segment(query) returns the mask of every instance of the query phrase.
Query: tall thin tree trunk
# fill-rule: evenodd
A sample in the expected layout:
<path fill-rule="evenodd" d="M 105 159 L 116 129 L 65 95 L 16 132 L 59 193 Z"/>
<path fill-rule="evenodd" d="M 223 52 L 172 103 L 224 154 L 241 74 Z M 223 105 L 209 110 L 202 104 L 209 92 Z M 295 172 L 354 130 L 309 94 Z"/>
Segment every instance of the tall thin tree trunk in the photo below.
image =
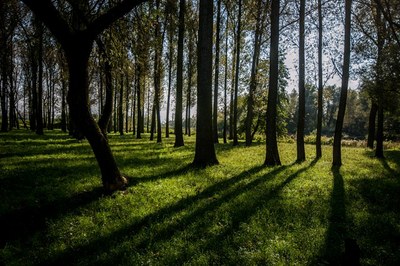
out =
<path fill-rule="evenodd" d="M 214 143 L 218 143 L 218 98 L 219 76 L 219 68 L 220 40 L 220 31 L 221 9 L 221 0 L 217 0 L 217 11 L 216 32 L 216 40 L 215 61 L 215 72 L 214 79 L 215 77 L 214 86 L 214 92 L 213 113 L 213 133 Z"/>
<path fill-rule="evenodd" d="M 376 103 L 372 103 L 370 112 L 369 117 L 368 132 L 367 147 L 371 149 L 375 148 L 374 147 L 375 135 L 376 121 L 376 117 L 378 110 L 378 106 Z"/>
<path fill-rule="evenodd" d="M 258 61 L 260 51 L 261 39 L 261 33 L 262 35 L 261 26 L 261 1 L 257 1 L 257 19 L 254 40 L 254 46 L 252 64 L 249 93 L 247 103 L 247 112 L 245 128 L 246 138 L 246 146 L 250 146 L 252 142 L 252 131 L 254 112 L 254 95 L 257 85 L 257 80 L 256 82 L 257 77 Z"/>
<path fill-rule="evenodd" d="M 298 113 L 297 136 L 297 162 L 301 162 L 305 161 L 304 133 L 305 119 L 305 0 L 300 0 L 300 21 L 299 44 L 299 106 Z"/>
<path fill-rule="evenodd" d="M 41 135 L 43 135 L 43 105 L 42 101 L 43 97 L 43 26 L 41 22 L 37 21 L 38 41 L 38 76 L 37 97 L 36 118 L 36 134 Z"/>
<path fill-rule="evenodd" d="M 183 43 L 185 27 L 185 0 L 180 0 L 179 22 L 178 39 L 178 47 L 177 70 L 177 84 L 176 97 L 175 120 L 175 142 L 174 147 L 179 147 L 184 145 L 183 135 L 182 128 L 182 106 L 183 74 Z"/>
<path fill-rule="evenodd" d="M 142 112 L 141 93 L 141 84 L 142 68 L 139 61 L 139 63 L 137 65 L 137 82 L 136 86 L 137 94 L 137 133 L 136 135 L 137 139 L 141 139 L 142 125 Z"/>
<path fill-rule="evenodd" d="M 321 158 L 322 154 L 321 142 L 322 128 L 323 105 L 323 76 L 322 59 L 323 37 L 323 25 L 322 4 L 322 0 L 318 0 L 318 97 L 318 105 L 317 122 L 316 145 L 316 158 Z"/>
<path fill-rule="evenodd" d="M 242 4 L 242 0 L 239 0 L 239 4 L 238 20 L 237 33 L 236 38 L 237 36 L 236 47 L 236 64 L 235 83 L 234 96 L 233 125 L 233 144 L 234 146 L 239 145 L 238 140 L 238 131 L 237 127 L 238 119 L 238 94 L 239 76 L 240 68 L 239 70 L 240 62 L 240 50 L 241 44 L 240 46 L 241 38 L 241 26 Z"/>
<path fill-rule="evenodd" d="M 351 31 L 351 0 L 345 0 L 345 33 L 344 54 L 342 82 L 341 92 L 339 106 L 338 114 L 335 129 L 333 149 L 333 166 L 342 166 L 341 153 L 341 144 L 343 124 L 346 106 L 348 87 L 349 76 L 350 58 L 350 53 Z"/>
<path fill-rule="evenodd" d="M 223 141 L 225 145 L 227 142 L 227 89 L 228 69 L 228 24 L 228 16 L 226 19 L 225 39 L 225 66 L 224 88 L 224 115 L 223 134 Z"/>
<path fill-rule="evenodd" d="M 212 43 L 213 13 L 213 0 L 200 0 L 200 13 L 199 20 L 198 43 L 198 60 L 197 64 L 198 68 L 197 89 L 197 97 L 198 101 L 197 106 L 196 146 L 195 151 L 195 157 L 193 163 L 194 166 L 199 167 L 204 167 L 210 165 L 218 164 L 218 161 L 216 157 L 213 138 L 212 119 Z"/>
<path fill-rule="evenodd" d="M 123 110 L 124 110 L 123 106 L 124 92 L 124 79 L 122 75 L 121 74 L 120 81 L 120 90 L 119 97 L 118 116 L 118 127 L 120 135 L 124 135 L 124 127 L 123 129 L 124 123 L 124 115 Z"/>
<path fill-rule="evenodd" d="M 278 149 L 277 140 L 277 127 L 276 123 L 277 111 L 278 86 L 279 64 L 279 22 L 280 0 L 272 0 L 271 9 L 271 32 L 270 57 L 269 90 L 268 94 L 267 117 L 267 126 L 266 133 L 267 137 L 266 148 L 266 158 L 264 164 L 270 166 L 281 165 Z"/>
<path fill-rule="evenodd" d="M 172 82 L 172 74 L 173 54 L 173 37 L 171 32 L 170 31 L 169 40 L 169 50 L 168 59 L 169 63 L 168 70 L 168 84 L 167 101 L 166 120 L 166 138 L 169 138 L 169 125 L 170 105 L 171 92 Z"/>
<path fill-rule="evenodd" d="M 126 77 L 125 82 L 126 80 L 126 85 L 125 104 L 125 133 L 129 133 L 129 113 L 130 107 L 129 109 L 130 103 L 130 87 L 129 76 L 127 73 Z"/>
<path fill-rule="evenodd" d="M 375 156 L 378 158 L 384 158 L 383 147 L 383 143 L 384 137 L 383 133 L 384 127 L 384 112 L 383 103 L 382 99 L 379 99 L 378 102 L 378 112 L 377 131 L 376 139 L 377 143 L 375 152 Z"/>

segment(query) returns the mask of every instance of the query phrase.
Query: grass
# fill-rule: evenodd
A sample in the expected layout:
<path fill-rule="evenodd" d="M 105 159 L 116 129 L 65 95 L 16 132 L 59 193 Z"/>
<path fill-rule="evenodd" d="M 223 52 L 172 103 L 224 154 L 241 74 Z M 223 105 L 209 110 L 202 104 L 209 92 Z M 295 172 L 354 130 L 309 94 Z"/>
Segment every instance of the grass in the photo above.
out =
<path fill-rule="evenodd" d="M 323 146 L 323 158 L 314 161 L 314 146 L 306 145 L 307 161 L 301 164 L 295 164 L 295 144 L 279 143 L 283 166 L 268 168 L 262 166 L 265 155 L 265 146 L 261 142 L 250 147 L 216 144 L 219 165 L 203 169 L 192 169 L 188 166 L 194 157 L 194 138 L 185 138 L 185 147 L 173 148 L 173 139 L 165 140 L 162 145 L 149 141 L 147 134 L 143 140 L 135 140 L 129 135 L 124 136 L 110 135 L 110 144 L 122 172 L 131 177 L 128 190 L 109 196 L 103 194 L 97 165 L 88 143 L 75 141 L 55 130 L 40 137 L 21 130 L 0 135 L 0 249 L 0 260 L 6 265 L 108 265 L 112 263 L 118 265 L 332 265 L 339 264 L 344 247 L 344 238 L 354 238 L 360 246 L 362 265 L 400 265 L 400 150 L 387 150 L 385 160 L 374 159 L 372 151 L 362 148 L 343 147 L 343 166 L 339 169 L 331 169 L 331 146 Z"/>

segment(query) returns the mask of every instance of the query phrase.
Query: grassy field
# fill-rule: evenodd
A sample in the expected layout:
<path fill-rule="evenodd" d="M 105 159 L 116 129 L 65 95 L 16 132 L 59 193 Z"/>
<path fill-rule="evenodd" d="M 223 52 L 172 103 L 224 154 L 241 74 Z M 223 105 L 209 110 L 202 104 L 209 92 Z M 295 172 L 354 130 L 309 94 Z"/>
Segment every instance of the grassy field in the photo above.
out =
<path fill-rule="evenodd" d="M 386 150 L 386 160 L 375 160 L 372 152 L 363 148 L 343 148 L 343 166 L 339 169 L 331 169 L 331 146 L 323 146 L 323 158 L 314 161 L 314 146 L 306 145 L 307 161 L 301 164 L 295 164 L 296 144 L 279 143 L 283 166 L 271 168 L 264 167 L 265 147 L 262 142 L 251 147 L 218 144 L 216 148 L 220 164 L 206 169 L 193 169 L 189 167 L 194 155 L 194 138 L 185 138 L 186 147 L 173 148 L 173 139 L 165 140 L 163 144 L 150 143 L 146 134 L 143 140 L 135 140 L 130 136 L 110 135 L 110 142 L 121 171 L 130 177 L 128 190 L 110 195 L 103 194 L 97 165 L 87 141 L 78 142 L 58 132 L 45 132 L 45 136 L 39 137 L 22 130 L 0 135 L 0 261 L 7 265 L 265 265 L 334 265 L 339 263 L 344 247 L 344 238 L 355 238 L 361 250 L 362 265 L 400 265 L 400 150 Z"/>

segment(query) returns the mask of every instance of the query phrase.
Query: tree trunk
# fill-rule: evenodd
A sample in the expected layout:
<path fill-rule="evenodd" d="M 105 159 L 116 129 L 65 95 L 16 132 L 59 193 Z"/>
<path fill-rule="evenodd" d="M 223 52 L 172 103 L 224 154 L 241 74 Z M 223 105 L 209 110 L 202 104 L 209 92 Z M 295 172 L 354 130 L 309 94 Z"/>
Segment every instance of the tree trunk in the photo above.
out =
<path fill-rule="evenodd" d="M 2 61 L 3 66 L 2 67 L 2 76 L 1 80 L 2 82 L 1 95 L 1 99 L 2 119 L 2 124 L 1 131 L 3 132 L 7 132 L 8 130 L 8 119 L 7 100 L 6 96 L 7 94 L 7 88 L 8 84 L 7 79 L 8 81 L 7 74 L 7 65 L 5 61 L 6 54 L 4 50 Z"/>
<path fill-rule="evenodd" d="M 240 62 L 240 53 L 241 31 L 241 26 L 242 4 L 242 0 L 239 0 L 238 24 L 237 28 L 236 43 L 236 62 L 235 83 L 234 96 L 233 125 L 233 145 L 235 146 L 239 145 L 238 140 L 238 131 L 237 127 L 238 119 L 238 107 L 237 109 L 238 101 L 238 94 L 239 76 L 240 68 L 239 70 Z"/>
<path fill-rule="evenodd" d="M 194 167 L 203 167 L 219 163 L 216 157 L 213 138 L 212 119 L 212 46 L 213 12 L 213 0 L 200 0 L 199 30 L 198 33 L 198 61 L 197 66 L 198 70 L 197 87 L 197 115 L 196 140 L 195 157 L 193 163 Z"/>
<path fill-rule="evenodd" d="M 350 57 L 351 28 L 351 0 L 345 0 L 345 33 L 344 54 L 342 82 L 341 92 L 339 106 L 338 114 L 336 124 L 334 137 L 333 152 L 333 166 L 342 166 L 341 153 L 341 144 L 343 124 L 346 106 L 348 86 L 349 77 Z"/>
<path fill-rule="evenodd" d="M 141 135 L 143 125 L 142 124 L 142 105 L 141 100 L 142 102 L 141 96 L 142 92 L 141 91 L 141 83 L 142 69 L 140 61 L 137 65 L 137 82 L 136 86 L 137 94 L 137 132 L 136 137 L 137 139 L 141 139 L 142 138 Z"/>
<path fill-rule="evenodd" d="M 177 70 L 177 84 L 176 97 L 175 120 L 175 142 L 174 147 L 179 147 L 184 145 L 183 135 L 182 128 L 182 106 L 183 74 L 183 43 L 185 27 L 184 22 L 185 24 L 185 0 L 180 0 L 179 22 L 178 39 L 178 47 Z"/>
<path fill-rule="evenodd" d="M 226 19 L 225 42 L 225 68 L 224 87 L 224 115 L 223 134 L 223 141 L 225 145 L 227 142 L 227 89 L 228 69 L 228 16 Z"/>
<path fill-rule="evenodd" d="M 67 131 L 66 114 L 66 96 L 67 86 L 64 78 L 63 76 L 61 81 L 62 85 L 62 89 L 61 87 L 62 92 L 61 99 L 61 129 L 64 133 L 65 132 Z"/>
<path fill-rule="evenodd" d="M 372 103 L 370 112 L 369 117 L 368 132 L 367 147 L 371 149 L 375 148 L 374 147 L 375 135 L 376 121 L 376 117 L 378 110 L 378 106 L 376 103 Z"/>
<path fill-rule="evenodd" d="M 106 138 L 102 133 L 98 125 L 95 121 L 91 114 L 89 105 L 88 70 L 88 62 L 92 44 L 90 41 L 84 42 L 81 40 L 72 40 L 71 43 L 75 43 L 76 46 L 71 45 L 66 51 L 69 70 L 69 84 L 68 101 L 71 117 L 75 124 L 88 140 L 92 148 L 101 171 L 102 179 L 104 188 L 108 191 L 112 191 L 120 189 L 125 186 L 127 180 L 121 175 L 111 151 Z"/>
<path fill-rule="evenodd" d="M 99 119 L 98 124 L 103 134 L 103 135 L 107 137 L 107 133 L 110 122 L 112 116 L 113 108 L 113 97 L 112 74 L 112 67 L 108 57 L 106 51 L 104 44 L 100 38 L 96 38 L 96 43 L 98 47 L 104 61 L 103 68 L 105 79 L 105 102 Z"/>
<path fill-rule="evenodd" d="M 316 145 L 316 158 L 321 158 L 322 154 L 321 141 L 322 127 L 323 105 L 323 70 L 322 65 L 323 31 L 323 25 L 322 4 L 322 0 L 318 0 L 318 35 L 319 33 L 318 42 L 318 97 L 318 107 L 317 122 Z"/>
<path fill-rule="evenodd" d="M 169 125 L 170 105 L 171 92 L 172 82 L 172 74 L 173 54 L 173 36 L 171 32 L 170 31 L 169 40 L 169 51 L 168 58 L 169 62 L 168 71 L 168 84 L 167 101 L 166 120 L 166 138 L 169 138 Z"/>
<path fill-rule="evenodd" d="M 305 119 L 305 20 L 305 0 L 300 0 L 300 21 L 299 44 L 299 106 L 298 113 L 297 136 L 297 162 L 301 162 L 305 161 L 304 133 Z"/>
<path fill-rule="evenodd" d="M 127 73 L 126 77 L 125 82 L 126 80 L 126 85 L 125 104 L 125 133 L 129 133 L 129 113 L 130 107 L 129 109 L 130 92 L 129 76 Z"/>
<path fill-rule="evenodd" d="M 118 127 L 120 135 L 124 135 L 124 127 L 123 129 L 124 123 L 124 115 L 123 110 L 124 110 L 123 106 L 124 92 L 124 79 L 122 75 L 121 74 L 120 81 L 119 103 L 118 110 Z"/>
<path fill-rule="evenodd" d="M 280 0 L 272 0 L 271 9 L 271 27 L 270 62 L 269 85 L 268 99 L 267 112 L 267 126 L 266 133 L 267 137 L 266 148 L 266 158 L 264 164 L 270 166 L 281 165 L 278 149 L 277 140 L 277 127 L 276 123 L 277 111 L 278 86 L 279 66 L 279 22 Z"/>
<path fill-rule="evenodd" d="M 257 78 L 258 60 L 260 52 L 261 40 L 261 10 L 262 12 L 261 5 L 261 1 L 258 1 L 257 6 L 257 19 L 254 40 L 254 46 L 252 64 L 249 93 L 247 103 L 247 112 L 245 129 L 246 137 L 246 146 L 250 146 L 253 138 L 252 131 L 254 112 L 254 95 L 257 85 Z"/>
<path fill-rule="evenodd" d="M 377 132 L 376 139 L 377 143 L 376 147 L 375 156 L 378 158 L 384 158 L 383 147 L 383 143 L 384 137 L 383 133 L 384 125 L 384 113 L 383 102 L 381 99 L 378 104 L 378 115 Z"/>
<path fill-rule="evenodd" d="M 38 36 L 38 77 L 37 94 L 36 121 L 36 134 L 41 135 L 43 135 L 43 113 L 42 115 L 43 109 L 43 105 L 42 101 L 43 97 L 43 26 L 41 22 L 37 21 L 36 28 Z"/>
<path fill-rule="evenodd" d="M 218 97 L 219 75 L 219 68 L 220 40 L 220 31 L 221 9 L 221 0 L 217 0 L 218 4 L 217 11 L 216 32 L 216 40 L 215 61 L 215 72 L 214 79 L 215 77 L 214 86 L 214 93 L 213 112 L 213 135 L 214 143 L 218 143 Z"/>

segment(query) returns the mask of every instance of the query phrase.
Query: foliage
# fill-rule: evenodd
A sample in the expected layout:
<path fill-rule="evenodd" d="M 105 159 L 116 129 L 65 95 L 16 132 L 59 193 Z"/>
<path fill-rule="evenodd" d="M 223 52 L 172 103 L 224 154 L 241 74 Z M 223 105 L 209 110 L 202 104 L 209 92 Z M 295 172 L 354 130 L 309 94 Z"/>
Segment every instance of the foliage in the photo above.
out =
<path fill-rule="evenodd" d="M 400 154 L 398 149 L 385 151 L 386 160 L 377 160 L 365 148 L 343 148 L 343 165 L 340 170 L 331 169 L 331 147 L 323 145 L 323 157 L 318 161 L 313 160 L 314 146 L 306 145 L 307 162 L 295 165 L 295 145 L 290 143 L 279 143 L 283 166 L 268 168 L 262 166 L 265 152 L 264 144 L 234 148 L 230 145 L 216 145 L 220 165 L 196 170 L 188 168 L 193 156 L 194 138 L 185 138 L 187 146 L 174 149 L 172 138 L 161 144 L 150 142 L 146 133 L 141 141 L 128 136 L 109 135 L 111 146 L 122 171 L 131 178 L 128 190 L 111 195 L 102 195 L 98 178 L 99 173 L 88 143 L 71 139 L 57 131 L 48 131 L 40 137 L 21 130 L 0 135 L 0 170 L 0 215 L 2 223 L 0 259 L 7 265 L 59 264 L 68 265 L 102 265 L 106 264 L 133 265 L 261 265 L 321 265 L 337 263 L 344 249 L 343 240 L 347 236 L 356 240 L 361 250 L 361 264 L 366 265 L 399 265 L 400 253 L 398 248 L 400 211 L 399 192 Z"/>

